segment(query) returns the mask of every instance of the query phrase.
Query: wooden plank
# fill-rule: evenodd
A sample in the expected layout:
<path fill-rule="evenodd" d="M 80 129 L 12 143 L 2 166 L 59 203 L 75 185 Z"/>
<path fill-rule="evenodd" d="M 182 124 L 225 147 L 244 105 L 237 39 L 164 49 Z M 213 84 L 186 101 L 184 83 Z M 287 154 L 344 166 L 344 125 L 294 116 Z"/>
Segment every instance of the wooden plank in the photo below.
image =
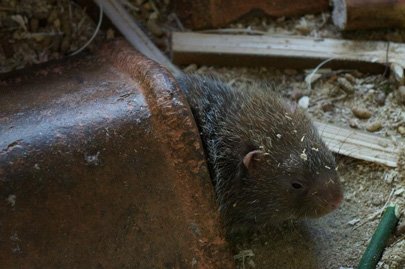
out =
<path fill-rule="evenodd" d="M 334 68 L 356 69 L 368 72 L 383 72 L 387 62 L 405 67 L 405 45 L 397 43 L 380 42 L 368 41 L 356 41 L 329 39 L 316 39 L 304 37 L 276 35 L 268 36 L 207 34 L 186 32 L 175 32 L 172 36 L 172 58 L 175 64 L 187 64 L 191 63 L 213 65 L 231 65 L 254 66 L 263 65 L 287 68 L 313 68 L 323 60 L 335 58 L 324 66 Z"/>
<path fill-rule="evenodd" d="M 171 72 L 174 74 L 179 74 L 180 70 L 162 53 L 137 25 L 133 18 L 125 9 L 119 1 L 109 0 L 96 0 L 97 4 L 101 7 L 110 20 L 129 42 L 130 44 L 143 54 L 149 58 L 155 61 L 164 66 Z"/>
<path fill-rule="evenodd" d="M 329 124 L 318 122 L 314 122 L 322 138 L 330 149 L 332 151 L 336 153 L 354 158 L 377 163 L 393 167 L 397 167 L 397 163 L 398 161 L 400 148 L 405 146 L 396 144 L 391 140 L 362 132 L 357 130 L 344 128 Z"/>

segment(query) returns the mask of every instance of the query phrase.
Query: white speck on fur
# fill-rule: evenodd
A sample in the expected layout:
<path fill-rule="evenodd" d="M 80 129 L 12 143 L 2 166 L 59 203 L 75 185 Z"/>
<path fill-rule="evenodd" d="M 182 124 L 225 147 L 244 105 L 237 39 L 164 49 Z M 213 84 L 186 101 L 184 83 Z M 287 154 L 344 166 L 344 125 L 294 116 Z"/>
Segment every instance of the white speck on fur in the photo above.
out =
<path fill-rule="evenodd" d="M 304 160 L 305 161 L 307 161 L 308 158 L 306 153 L 306 149 L 305 148 L 301 154 L 300 153 L 300 158 Z"/>

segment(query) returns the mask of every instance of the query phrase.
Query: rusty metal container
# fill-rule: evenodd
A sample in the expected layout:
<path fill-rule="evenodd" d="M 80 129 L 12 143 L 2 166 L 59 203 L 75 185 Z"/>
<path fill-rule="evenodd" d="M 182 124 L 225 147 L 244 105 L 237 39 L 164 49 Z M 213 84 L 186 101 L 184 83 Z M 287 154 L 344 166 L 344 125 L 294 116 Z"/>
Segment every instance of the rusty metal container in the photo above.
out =
<path fill-rule="evenodd" d="M 162 67 L 134 51 L 123 41 L 116 41 L 105 46 L 96 54 L 50 65 L 30 72 L 23 72 L 0 81 L 0 268 L 232 268 L 233 264 L 226 244 L 222 236 L 218 214 L 198 132 L 190 111 L 172 76 Z"/>

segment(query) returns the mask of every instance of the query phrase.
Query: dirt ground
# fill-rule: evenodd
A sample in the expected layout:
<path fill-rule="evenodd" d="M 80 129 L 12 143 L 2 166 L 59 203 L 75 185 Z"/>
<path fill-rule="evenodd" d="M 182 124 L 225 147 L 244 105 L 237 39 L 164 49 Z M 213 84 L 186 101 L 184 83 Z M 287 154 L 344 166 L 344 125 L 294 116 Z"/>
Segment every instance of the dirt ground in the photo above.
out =
<path fill-rule="evenodd" d="M 387 203 L 395 203 L 400 206 L 402 214 L 401 223 L 405 224 L 404 216 L 405 200 L 405 161 L 396 169 L 386 167 L 337 155 L 339 169 L 345 190 L 345 198 L 341 208 L 329 215 L 317 220 L 310 220 L 292 224 L 277 230 L 258 235 L 249 243 L 236 246 L 235 257 L 237 268 L 356 268 L 360 258 L 379 221 L 381 211 Z M 275 70 L 263 68 L 232 68 L 189 65 L 183 68 L 186 72 L 215 73 L 233 87 L 248 87 L 257 82 L 270 82 L 276 86 L 274 90 L 293 102 L 299 102 L 315 119 L 349 128 L 356 128 L 366 132 L 373 131 L 376 135 L 388 138 L 403 146 L 405 142 L 405 111 L 404 107 L 405 93 L 401 94 L 400 86 L 382 74 L 375 75 L 363 74 L 355 70 L 333 70 L 322 68 L 317 72 L 317 80 L 308 87 L 305 79 L 312 70 Z M 65 57 L 81 49 L 96 31 L 97 23 L 86 16 L 86 11 L 72 1 L 66 0 L 53 1 L 49 0 L 30 1 L 0 0 L 0 74 L 34 64 Z M 281 18 L 276 19 L 263 16 L 250 16 L 224 27 L 243 34 L 286 34 L 319 37 L 344 38 L 404 42 L 405 32 L 401 30 L 393 30 L 341 33 L 334 27 L 328 14 L 310 15 L 295 19 Z M 167 53 L 170 31 L 184 30 L 176 15 L 170 12 L 168 7 L 169 1 L 157 1 L 134 0 L 122 2 L 160 48 Z M 378 268 L 405 269 L 405 234 L 394 240 L 385 251 Z M 99 30 L 95 38 L 85 49 L 89 49 L 117 35 L 111 28 L 105 31 Z M 352 108 L 367 109 L 372 116 L 368 119 L 358 119 L 352 112 Z M 355 93 L 347 93 L 347 85 L 353 89 Z M 223 29 L 213 29 L 217 32 L 227 32 Z"/>

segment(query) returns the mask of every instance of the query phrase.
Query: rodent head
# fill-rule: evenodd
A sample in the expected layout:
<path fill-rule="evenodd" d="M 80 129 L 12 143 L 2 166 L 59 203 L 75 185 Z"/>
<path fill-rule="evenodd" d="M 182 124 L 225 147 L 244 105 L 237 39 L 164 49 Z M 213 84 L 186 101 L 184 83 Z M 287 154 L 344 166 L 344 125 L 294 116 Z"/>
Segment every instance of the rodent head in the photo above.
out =
<path fill-rule="evenodd" d="M 253 132 L 258 139 L 251 139 L 253 143 L 246 147 L 241 163 L 241 170 L 243 174 L 244 195 L 250 197 L 254 201 L 247 202 L 245 206 L 249 207 L 246 211 L 251 212 L 257 222 L 280 222 L 284 220 L 311 217 L 319 217 L 336 209 L 342 200 L 343 194 L 333 154 L 328 150 L 305 113 L 294 109 L 291 113 L 286 112 L 286 121 L 278 122 L 281 126 L 275 128 L 273 123 L 272 130 L 277 130 L 277 133 L 265 131 L 265 128 L 259 128 Z M 291 121 L 291 126 L 287 123 Z"/>
<path fill-rule="evenodd" d="M 316 164 L 310 164 L 311 160 L 301 160 L 302 156 L 298 156 L 293 153 L 289 156 L 284 156 L 279 159 L 261 150 L 253 150 L 246 154 L 243 160 L 243 165 L 246 172 L 246 180 L 250 182 L 250 188 L 254 185 L 260 195 L 257 199 L 263 215 L 271 213 L 263 211 L 269 210 L 277 213 L 271 214 L 277 221 L 309 217 L 319 217 L 328 213 L 336 209 L 339 205 L 343 197 L 342 191 L 335 165 L 333 158 L 324 158 L 323 154 L 318 154 L 319 150 L 315 154 L 307 153 L 308 158 L 312 158 L 316 160 Z M 276 167 L 268 163 L 276 161 Z"/>
<path fill-rule="evenodd" d="M 217 110 L 205 117 L 215 119 L 215 124 L 208 124 L 203 127 L 203 132 L 209 133 L 206 137 L 210 159 L 215 171 L 215 186 L 220 208 L 226 226 L 232 226 L 239 223 L 254 221 L 258 224 L 278 224 L 286 220 L 308 217 L 319 217 L 337 208 L 343 196 L 333 155 L 322 141 L 310 120 L 303 111 L 295 106 L 290 106 L 264 88 L 256 87 L 249 89 L 226 91 L 215 97 L 223 101 Z"/>

